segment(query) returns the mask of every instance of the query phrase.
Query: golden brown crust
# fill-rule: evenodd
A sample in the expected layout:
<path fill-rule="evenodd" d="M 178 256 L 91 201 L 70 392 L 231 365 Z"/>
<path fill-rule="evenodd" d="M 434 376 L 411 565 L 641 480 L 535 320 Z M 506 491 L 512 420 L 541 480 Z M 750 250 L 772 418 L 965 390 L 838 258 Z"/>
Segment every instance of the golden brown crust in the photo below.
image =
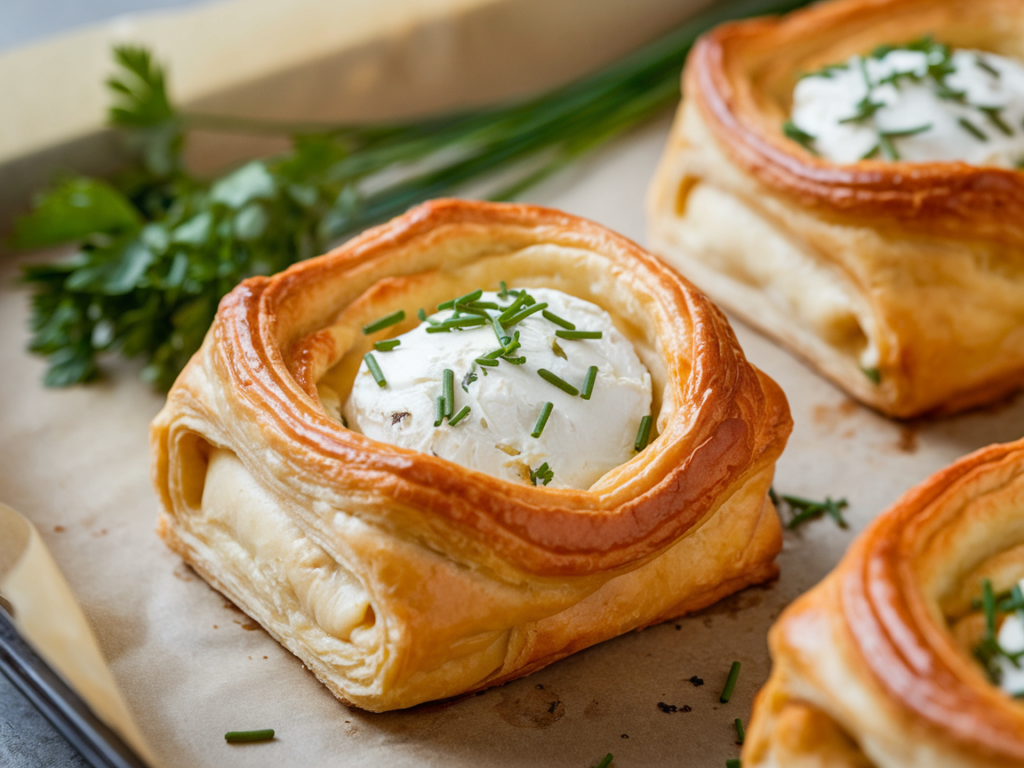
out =
<path fill-rule="evenodd" d="M 809 702 L 826 714 L 876 766 L 1024 766 L 1024 705 L 993 685 L 951 628 L 963 610 L 963 594 L 979 595 L 978 568 L 1006 571 L 1006 553 L 1012 553 L 1017 566 L 1014 576 L 1020 578 L 1024 566 L 1024 440 L 1005 445 L 993 445 L 960 460 L 909 492 L 862 534 L 835 570 L 820 584 L 793 604 L 773 627 L 770 637 L 774 666 L 769 682 L 757 701 L 743 764 L 755 766 L 784 765 L 778 758 L 784 728 L 779 714 L 793 702 Z M 826 756 L 837 748 L 810 744 L 805 753 Z"/>
<path fill-rule="evenodd" d="M 631 242 L 585 220 L 538 207 L 443 200 L 425 204 L 325 255 L 273 277 L 248 279 L 225 298 L 203 346 L 178 379 L 152 429 L 153 477 L 164 507 L 159 530 L 170 545 L 292 651 L 340 698 L 379 712 L 506 682 L 601 640 L 700 608 L 746 585 L 774 578 L 782 531 L 766 492 L 792 423 L 780 388 L 746 361 L 723 315 L 684 279 Z M 318 386 L 345 388 L 345 373 L 374 342 L 360 326 L 398 308 L 426 306 L 479 287 L 495 288 L 499 276 L 565 287 L 605 306 L 652 372 L 657 433 L 646 449 L 583 491 L 518 485 L 424 454 L 373 441 L 338 424 L 318 397 Z"/>
<path fill-rule="evenodd" d="M 789 114 L 793 89 L 800 75 L 882 44 L 908 41 L 927 33 L 955 47 L 974 47 L 1024 59 L 1024 14 L 1013 0 L 836 0 L 779 17 L 724 24 L 697 42 L 684 71 L 684 100 L 650 194 L 652 248 L 695 281 L 711 298 L 787 345 L 861 401 L 897 418 L 945 414 L 997 400 L 1024 385 L 1024 304 L 1018 299 L 1024 289 L 1024 172 L 955 162 L 910 163 L 873 160 L 841 165 L 816 156 L 783 135 L 781 128 Z M 706 200 L 708 188 L 719 196 L 705 206 L 722 206 L 722 196 L 734 204 L 733 228 L 759 228 L 761 239 L 747 244 L 705 216 L 687 216 L 690 199 Z M 806 312 L 799 297 L 780 300 L 793 276 L 812 274 L 815 281 L 806 291 L 833 291 L 838 297 L 834 314 Z M 765 266 L 763 251 L 774 253 L 782 266 Z M 877 385 L 862 373 L 865 367 L 881 374 Z"/>

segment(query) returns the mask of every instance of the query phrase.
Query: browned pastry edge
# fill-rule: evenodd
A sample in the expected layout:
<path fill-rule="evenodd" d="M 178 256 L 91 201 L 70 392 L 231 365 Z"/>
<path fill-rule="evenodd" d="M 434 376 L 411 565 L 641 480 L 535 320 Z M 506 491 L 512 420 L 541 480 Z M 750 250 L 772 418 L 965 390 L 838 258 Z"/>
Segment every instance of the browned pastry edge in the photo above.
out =
<path fill-rule="evenodd" d="M 943 30 L 922 25 L 945 23 L 952 28 L 975 9 L 991 5 L 996 19 L 1006 0 L 860 0 L 856 2 L 820 3 L 782 17 L 756 19 L 722 25 L 700 39 L 693 49 L 685 72 L 684 93 L 696 100 L 720 144 L 735 161 L 773 191 L 786 196 L 830 219 L 954 237 L 983 238 L 1016 246 L 1024 245 L 1024 174 L 1014 170 L 973 166 L 960 162 L 896 162 L 868 160 L 842 165 L 817 157 L 783 135 L 777 110 L 767 110 L 759 99 L 754 70 L 763 51 L 782 51 L 800 42 L 860 31 L 883 21 L 892 27 L 902 19 L 905 39 L 933 31 L 941 41 Z"/>
<path fill-rule="evenodd" d="M 356 493 L 386 494 L 397 507 L 414 510 L 488 544 L 500 557 L 526 571 L 543 575 L 583 575 L 640 562 L 682 537 L 716 508 L 725 489 L 776 461 L 792 426 L 788 406 L 780 388 L 746 361 L 724 316 L 684 279 L 630 241 L 586 220 L 540 207 L 440 199 L 420 206 L 403 216 L 367 232 L 322 257 L 303 262 L 274 277 L 248 279 L 223 299 L 213 328 L 215 363 L 233 389 L 239 413 L 256 422 L 270 450 L 288 458 L 298 472 L 313 474 Z M 302 311 L 308 296 L 321 294 L 329 276 L 381 265 L 401 248 L 468 228 L 493 227 L 516 231 L 526 244 L 549 242 L 592 250 L 645 282 L 664 305 L 680 309 L 671 331 L 691 330 L 692 369 L 688 379 L 678 383 L 682 406 L 648 449 L 632 460 L 637 467 L 619 486 L 600 493 L 517 485 L 426 455 L 370 440 L 333 422 L 288 371 L 283 347 L 316 330 Z M 287 448 L 297 442 L 307 449 L 297 453 Z M 673 339 L 659 338 L 670 349 Z"/>

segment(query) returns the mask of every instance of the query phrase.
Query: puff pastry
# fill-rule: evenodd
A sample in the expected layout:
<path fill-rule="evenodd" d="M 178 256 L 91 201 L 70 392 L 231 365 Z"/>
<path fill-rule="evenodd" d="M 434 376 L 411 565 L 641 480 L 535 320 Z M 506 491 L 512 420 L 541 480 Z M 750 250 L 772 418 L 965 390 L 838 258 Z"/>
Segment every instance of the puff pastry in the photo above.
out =
<path fill-rule="evenodd" d="M 1024 441 L 988 447 L 960 460 L 909 492 L 860 536 L 834 571 L 820 584 L 788 608 L 768 635 L 774 666 L 768 682 L 757 697 L 742 759 L 744 767 L 787 766 L 845 768 L 972 768 L 1024 766 L 1024 704 L 992 684 L 974 654 L 983 620 L 975 605 L 983 579 L 989 579 L 996 591 L 1007 589 L 1024 577 Z"/>
<path fill-rule="evenodd" d="M 792 423 L 780 388 L 746 361 L 723 315 L 686 281 L 628 240 L 579 218 L 536 207 L 447 200 L 425 204 L 317 259 L 301 263 L 274 277 L 248 279 L 225 298 L 203 346 L 180 376 L 152 427 L 153 477 L 163 507 L 158 530 L 169 546 L 297 656 L 343 701 L 377 712 L 484 688 L 531 672 L 591 644 L 700 608 L 743 587 L 775 577 L 781 527 L 766 493 Z M 553 287 L 606 309 L 652 373 L 656 435 L 646 449 L 584 490 L 524 486 L 476 472 L 432 456 L 370 440 L 331 419 L 317 395 L 317 383 L 329 376 L 351 377 L 370 342 L 361 325 L 400 307 L 427 306 L 483 285 L 495 290 L 500 282 Z"/>
<path fill-rule="evenodd" d="M 800 75 L 889 43 L 902 43 L 929 33 L 942 43 L 1024 59 L 1024 8 L 1008 0 L 838 0 L 787 15 L 723 25 L 697 43 L 683 74 L 685 96 L 648 196 L 650 246 L 727 309 L 790 348 L 859 400 L 897 418 L 951 412 L 998 399 L 1024 385 L 1024 174 L 1016 170 L 948 162 L 896 162 L 874 159 L 840 165 L 818 157 L 782 134 L 794 87 Z"/>

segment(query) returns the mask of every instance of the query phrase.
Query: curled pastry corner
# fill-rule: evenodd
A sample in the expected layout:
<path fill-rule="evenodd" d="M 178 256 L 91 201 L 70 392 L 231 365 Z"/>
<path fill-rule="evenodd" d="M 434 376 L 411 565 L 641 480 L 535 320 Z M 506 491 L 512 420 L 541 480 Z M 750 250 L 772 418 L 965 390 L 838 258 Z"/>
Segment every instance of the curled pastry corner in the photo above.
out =
<path fill-rule="evenodd" d="M 955 162 L 910 163 L 867 160 L 841 166 L 821 158 L 783 135 L 794 85 L 802 74 L 885 44 L 906 42 L 926 34 L 955 47 L 978 48 L 1024 60 L 1020 38 L 1004 31 L 1024 23 L 1021 6 L 1001 0 L 838 0 L 777 17 L 725 24 L 698 41 L 683 72 L 683 99 L 648 196 L 649 239 L 653 251 L 684 273 L 721 306 L 779 341 L 859 400 L 895 418 L 945 414 L 996 401 L 1024 384 L 1024 172 Z"/>
<path fill-rule="evenodd" d="M 793 766 L 848 768 L 984 768 L 1024 766 L 1024 705 L 993 684 L 973 656 L 971 633 L 967 632 L 982 578 L 989 578 L 997 590 L 1007 589 L 1024 576 L 1024 441 L 990 446 L 960 460 L 910 491 L 863 533 L 829 577 L 789 607 L 769 633 L 773 667 L 768 683 L 757 696 L 743 754 L 744 767 Z"/>
<path fill-rule="evenodd" d="M 153 477 L 162 505 L 158 532 L 194 568 L 300 658 L 341 700 L 379 712 L 485 688 L 521 676 L 595 643 L 705 606 L 739 589 L 775 577 L 781 540 L 778 518 L 765 495 L 791 427 L 788 405 L 778 386 L 746 361 L 724 316 L 685 280 L 632 242 L 588 221 L 538 207 L 443 200 L 429 202 L 317 259 L 303 262 L 274 277 L 248 279 L 225 298 L 201 349 L 185 368 L 152 427 Z M 550 286 L 602 306 L 634 346 L 653 378 L 655 427 L 648 447 L 585 490 L 524 487 L 429 455 L 374 441 L 344 427 L 327 411 L 345 400 L 359 362 L 378 336 L 360 330 L 371 320 L 405 308 L 406 319 L 388 330 L 400 334 L 415 324 L 415 311 L 480 287 L 496 290 L 501 279 L 520 286 Z"/>

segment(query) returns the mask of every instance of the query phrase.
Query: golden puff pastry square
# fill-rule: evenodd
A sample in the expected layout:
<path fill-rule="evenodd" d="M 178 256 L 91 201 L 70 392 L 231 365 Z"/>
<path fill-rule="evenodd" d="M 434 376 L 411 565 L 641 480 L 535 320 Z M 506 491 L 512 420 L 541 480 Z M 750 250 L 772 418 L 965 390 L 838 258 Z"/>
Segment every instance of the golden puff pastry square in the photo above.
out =
<path fill-rule="evenodd" d="M 1012 695 L 1024 692 L 1024 686 L 1012 678 L 1013 661 L 993 655 L 985 638 L 990 617 L 993 637 L 1009 652 L 1024 650 L 1024 625 L 1014 606 L 1024 602 L 1011 594 L 1024 577 L 1024 441 L 989 447 L 963 458 L 911 490 L 858 537 L 843 560 L 825 580 L 786 609 L 768 635 L 773 664 L 769 680 L 757 697 L 742 756 L 744 768 L 803 766 L 812 768 L 1009 768 L 1024 766 L 1024 702 Z M 993 598 L 991 618 L 983 608 L 986 584 Z M 993 679 L 984 659 L 1006 673 L 1000 681 Z M 1020 638 L 1008 640 L 1006 622 L 1013 621 Z"/>
<path fill-rule="evenodd" d="M 783 134 L 797 84 L 805 74 L 888 45 L 930 38 L 957 49 L 977 49 L 1024 62 L 1024 5 L 1006 0 L 835 0 L 786 15 L 725 24 L 698 41 L 682 75 L 684 97 L 649 192 L 648 213 L 650 248 L 689 278 L 719 304 L 796 353 L 857 399 L 895 418 L 947 413 L 994 401 L 1024 385 L 1024 173 L 1013 168 L 948 161 L 915 162 L 877 157 L 840 163 L 825 159 Z M 960 141 L 975 142 L 976 138 L 963 131 Z M 1008 133 L 1024 127 L 999 124 Z"/>
<path fill-rule="evenodd" d="M 549 209 L 441 199 L 421 206 L 331 252 L 274 276 L 248 279 L 225 298 L 201 349 L 183 371 L 152 427 L 153 477 L 162 505 L 158 531 L 170 547 L 300 659 L 340 700 L 379 712 L 486 688 L 529 673 L 587 646 L 706 606 L 739 589 L 775 577 L 781 540 L 778 518 L 766 494 L 791 427 L 788 406 L 779 386 L 747 362 L 724 316 L 682 277 L 631 242 L 593 223 Z M 361 330 L 370 321 L 404 309 L 407 316 L 390 330 L 397 334 L 416 326 L 415 310 L 479 288 L 497 290 L 501 283 L 556 288 L 605 309 L 651 373 L 654 425 L 648 446 L 583 490 L 511 482 L 420 452 L 373 440 L 343 426 L 337 413 L 362 359 L 379 337 Z"/>

